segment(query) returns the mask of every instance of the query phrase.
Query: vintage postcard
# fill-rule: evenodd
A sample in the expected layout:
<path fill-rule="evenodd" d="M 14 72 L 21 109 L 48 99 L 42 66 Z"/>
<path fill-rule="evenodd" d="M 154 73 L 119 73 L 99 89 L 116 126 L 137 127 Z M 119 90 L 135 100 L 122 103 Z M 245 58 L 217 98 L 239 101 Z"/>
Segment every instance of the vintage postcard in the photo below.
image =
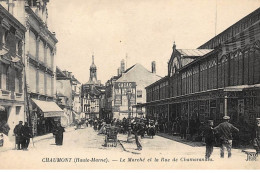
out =
<path fill-rule="evenodd" d="M 0 169 L 108 169 L 112 170 L 125 169 L 163 169 L 260 169 L 260 0 L 72 0 L 0 0 Z"/>

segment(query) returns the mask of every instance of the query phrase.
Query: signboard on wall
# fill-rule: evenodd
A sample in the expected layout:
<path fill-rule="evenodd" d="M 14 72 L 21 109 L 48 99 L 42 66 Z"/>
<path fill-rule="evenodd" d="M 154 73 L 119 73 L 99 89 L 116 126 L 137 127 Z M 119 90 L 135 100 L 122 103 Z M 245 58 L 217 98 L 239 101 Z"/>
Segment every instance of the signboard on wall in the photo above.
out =
<path fill-rule="evenodd" d="M 136 103 L 136 83 L 134 82 L 115 82 L 114 85 L 114 93 L 115 97 L 114 102 L 115 106 L 126 106 L 128 102 L 127 97 L 128 99 L 128 94 L 130 94 L 130 104 L 133 105 Z M 125 99 L 127 100 L 124 100 Z"/>
<path fill-rule="evenodd" d="M 114 88 L 117 89 L 122 89 L 131 88 L 135 88 L 136 87 L 136 83 L 134 82 L 115 82 L 114 84 Z"/>

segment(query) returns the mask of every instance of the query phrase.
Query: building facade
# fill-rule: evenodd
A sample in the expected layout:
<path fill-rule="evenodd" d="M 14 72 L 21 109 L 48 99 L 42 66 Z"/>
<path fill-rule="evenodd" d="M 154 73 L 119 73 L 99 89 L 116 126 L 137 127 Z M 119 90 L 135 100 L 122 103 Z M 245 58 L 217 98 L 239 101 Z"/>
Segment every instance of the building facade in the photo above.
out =
<path fill-rule="evenodd" d="M 1 5 L 0 6 L 0 133 L 4 133 L 2 127 L 7 123 L 10 128 L 9 135 L 10 139 L 13 135 L 13 130 L 15 126 L 20 121 L 27 121 L 27 117 L 25 113 L 24 104 L 24 96 L 25 98 L 24 89 L 24 80 L 23 76 L 24 72 L 24 37 L 26 29 L 10 12 Z"/>
<path fill-rule="evenodd" d="M 105 108 L 106 116 L 111 119 L 119 119 L 128 118 L 129 105 L 130 103 L 130 107 L 131 117 L 145 117 L 145 109 L 138 106 L 146 102 L 146 94 L 145 87 L 156 81 L 162 77 L 156 75 L 155 70 L 155 62 L 154 65 L 154 70 L 151 72 L 149 71 L 140 64 L 136 64 L 129 68 L 125 70 L 124 69 L 125 66 L 123 61 L 121 61 L 121 66 L 118 71 L 118 76 L 115 76 L 108 80 L 106 84 L 106 96 L 105 101 L 106 99 Z M 132 83 L 136 85 L 136 87 L 131 88 L 131 94 L 129 94 L 126 88 L 121 88 L 116 86 L 117 83 L 128 83 Z M 128 104 L 128 99 L 130 99 L 129 102 Z"/>
<path fill-rule="evenodd" d="M 55 36 L 55 33 L 50 32 L 48 28 L 47 19 L 48 19 L 47 4 L 50 0 L 10 0 L 8 1 L 1 1 L 1 4 L 11 11 L 14 17 L 26 27 L 25 40 L 25 46 L 24 51 L 25 55 L 25 71 L 26 85 L 27 87 L 26 92 L 28 96 L 29 108 L 29 115 L 30 119 L 29 123 L 33 128 L 33 133 L 36 135 L 44 134 L 52 131 L 52 130 L 55 125 L 55 121 L 59 121 L 63 113 L 62 111 L 55 102 L 56 82 L 56 74 L 55 76 L 56 68 L 55 60 L 56 48 L 56 44 L 58 41 Z M 50 105 L 47 107 L 44 105 Z"/>
<path fill-rule="evenodd" d="M 90 67 L 90 74 L 89 81 L 86 83 L 82 85 L 81 92 L 81 104 L 82 112 L 85 117 L 83 118 L 89 118 L 93 119 L 98 118 L 102 118 L 102 116 L 100 113 L 101 107 L 100 107 L 102 96 L 103 95 L 105 91 L 104 87 L 101 83 L 101 81 L 97 80 L 97 68 L 94 62 L 94 55 L 92 55 L 92 63 Z"/>
<path fill-rule="evenodd" d="M 61 71 L 59 67 L 57 67 L 56 70 L 56 91 L 57 103 L 62 110 L 64 111 L 64 115 L 62 118 L 62 125 L 63 123 L 65 127 L 73 123 L 75 120 L 80 118 L 79 116 L 81 111 L 80 108 L 80 82 L 76 79 L 72 73 L 65 70 L 66 71 Z"/>
<path fill-rule="evenodd" d="M 173 122 L 181 118 L 188 121 L 187 130 L 190 134 L 194 128 L 194 120 L 200 124 L 210 119 L 214 120 L 215 124 L 221 123 L 223 115 L 227 115 L 231 117 L 231 122 L 240 128 L 239 137 L 241 143 L 248 143 L 254 133 L 255 119 L 260 116 L 260 56 L 260 9 L 256 10 L 201 46 L 197 49 L 190 50 L 176 49 L 176 45 L 174 44 L 171 58 L 168 64 L 168 74 L 164 81 L 159 81 L 147 87 L 147 103 L 144 105 L 147 109 L 147 114 L 152 117 L 164 119 Z M 168 94 L 164 95 L 164 89 L 168 90 Z"/>

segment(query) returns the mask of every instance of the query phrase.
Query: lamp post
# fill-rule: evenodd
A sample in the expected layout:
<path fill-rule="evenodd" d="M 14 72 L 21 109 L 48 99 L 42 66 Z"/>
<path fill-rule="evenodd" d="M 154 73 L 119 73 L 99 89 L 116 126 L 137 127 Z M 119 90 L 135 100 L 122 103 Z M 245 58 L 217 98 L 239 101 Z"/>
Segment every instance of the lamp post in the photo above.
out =
<path fill-rule="evenodd" d="M 131 88 L 128 88 L 127 91 L 126 95 L 127 93 L 128 105 L 128 134 L 127 141 L 130 142 L 131 130 L 131 101 L 130 103 L 132 93 L 131 92 Z"/>

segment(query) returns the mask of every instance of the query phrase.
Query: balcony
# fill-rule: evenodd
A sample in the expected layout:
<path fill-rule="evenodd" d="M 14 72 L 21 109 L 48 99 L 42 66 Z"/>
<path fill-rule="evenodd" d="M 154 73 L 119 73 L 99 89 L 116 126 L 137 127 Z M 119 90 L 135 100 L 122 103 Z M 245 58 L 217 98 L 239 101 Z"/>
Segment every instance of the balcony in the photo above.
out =
<path fill-rule="evenodd" d="M 24 93 L 15 93 L 15 97 L 18 98 L 22 98 L 23 94 Z"/>
<path fill-rule="evenodd" d="M 4 43 L 0 43 L 1 44 L 0 49 L 1 47 L 0 51 L 0 55 L 6 55 L 4 54 L 8 53 L 9 50 Z"/>
<path fill-rule="evenodd" d="M 9 97 L 11 92 L 12 91 L 2 89 L 0 90 L 2 94 L 2 96 Z"/>

